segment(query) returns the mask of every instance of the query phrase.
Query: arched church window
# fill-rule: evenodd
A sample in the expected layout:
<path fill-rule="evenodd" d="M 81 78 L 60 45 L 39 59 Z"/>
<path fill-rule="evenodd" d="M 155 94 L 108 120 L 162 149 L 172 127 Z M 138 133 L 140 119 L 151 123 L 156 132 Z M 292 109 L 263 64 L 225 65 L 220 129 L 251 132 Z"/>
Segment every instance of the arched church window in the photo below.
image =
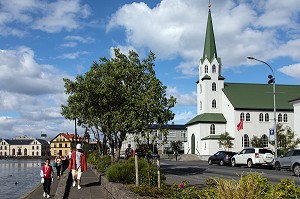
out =
<path fill-rule="evenodd" d="M 216 83 L 214 81 L 212 84 L 212 91 L 216 91 Z"/>
<path fill-rule="evenodd" d="M 205 73 L 208 73 L 208 65 L 205 65 Z"/>
<path fill-rule="evenodd" d="M 264 117 L 262 112 L 261 114 L 260 112 L 259 117 L 259 122 L 263 122 Z"/>
<path fill-rule="evenodd" d="M 269 122 L 269 114 L 267 112 L 265 115 L 265 122 Z"/>
<path fill-rule="evenodd" d="M 212 100 L 212 108 L 216 108 L 216 100 L 214 100 L 216 99 Z"/>
<path fill-rule="evenodd" d="M 250 115 L 250 113 L 246 113 L 246 121 L 250 121 L 251 120 Z"/>
<path fill-rule="evenodd" d="M 240 115 L 240 121 L 243 120 L 244 122 L 245 116 L 246 115 L 242 112 Z"/>
<path fill-rule="evenodd" d="M 242 138 L 242 147 L 246 148 L 250 146 L 249 136 L 246 134 L 244 134 Z"/>
<path fill-rule="evenodd" d="M 201 100 L 199 104 L 200 108 L 199 106 L 200 110 L 202 110 L 202 102 Z"/>
<path fill-rule="evenodd" d="M 282 122 L 282 114 L 278 114 L 278 122 Z"/>
<path fill-rule="evenodd" d="M 288 119 L 287 114 L 284 114 L 283 119 L 284 122 L 288 122 Z"/>
<path fill-rule="evenodd" d="M 216 73 L 216 66 L 214 64 L 212 67 L 212 73 Z"/>
<path fill-rule="evenodd" d="M 210 134 L 215 134 L 215 125 L 213 124 L 211 124 L 210 129 Z"/>

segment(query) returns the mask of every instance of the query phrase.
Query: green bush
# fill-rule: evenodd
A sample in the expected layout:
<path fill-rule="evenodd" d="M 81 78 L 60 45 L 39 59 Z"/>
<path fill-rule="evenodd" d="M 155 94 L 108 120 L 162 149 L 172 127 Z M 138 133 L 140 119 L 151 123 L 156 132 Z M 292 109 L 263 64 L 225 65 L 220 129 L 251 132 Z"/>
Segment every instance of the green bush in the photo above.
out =
<path fill-rule="evenodd" d="M 94 151 L 88 155 L 87 161 L 88 163 L 93 165 L 97 165 L 98 161 L 99 163 L 100 156 L 98 152 L 96 151 Z"/>
<path fill-rule="evenodd" d="M 287 199 L 295 199 L 300 198 L 300 190 L 295 184 L 294 180 L 292 180 L 282 179 L 280 183 L 275 185 L 274 188 L 273 195 L 274 193 L 274 198 Z"/>
<path fill-rule="evenodd" d="M 112 165 L 111 157 L 109 155 L 105 155 L 107 156 L 104 156 L 100 158 L 99 158 L 98 162 L 96 166 L 97 170 L 98 171 L 102 173 L 105 173 L 108 167 Z"/>
<path fill-rule="evenodd" d="M 127 159 L 129 160 L 119 162 L 110 166 L 105 173 L 107 178 L 110 182 L 115 182 L 127 184 L 135 184 L 135 159 L 133 158 Z M 156 185 L 157 185 L 157 170 L 156 166 L 152 163 L 148 163 L 147 161 L 143 159 L 139 159 L 138 163 L 139 173 L 139 184 Z M 165 174 L 161 174 L 161 181 L 163 181 L 166 179 L 164 175 Z"/>

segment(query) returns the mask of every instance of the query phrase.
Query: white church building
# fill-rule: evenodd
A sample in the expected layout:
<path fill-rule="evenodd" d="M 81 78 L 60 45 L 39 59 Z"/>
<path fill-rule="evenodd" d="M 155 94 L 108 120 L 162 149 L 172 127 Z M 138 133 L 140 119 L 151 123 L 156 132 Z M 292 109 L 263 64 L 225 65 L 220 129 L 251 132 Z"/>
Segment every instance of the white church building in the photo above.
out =
<path fill-rule="evenodd" d="M 240 151 L 246 147 L 251 147 L 251 139 L 255 136 L 262 138 L 265 147 L 274 150 L 273 146 L 269 144 L 269 132 L 274 126 L 274 112 L 273 89 L 273 84 L 230 83 L 225 81 L 225 77 L 222 76 L 222 68 L 221 59 L 217 54 L 210 8 L 209 8 L 206 32 L 203 56 L 200 60 L 199 67 L 199 79 L 197 82 L 197 115 L 186 124 L 187 128 L 187 141 L 185 144 L 185 154 L 197 154 L 201 159 L 205 159 L 219 150 L 224 150 L 223 146 L 219 145 L 219 139 L 221 134 L 228 132 L 233 139 L 232 141 L 233 145 L 232 151 Z M 276 122 L 290 127 L 300 138 L 300 124 L 295 124 L 300 118 L 300 85 L 282 85 L 276 84 Z M 243 130 L 237 131 L 237 125 L 242 119 L 244 121 Z"/>

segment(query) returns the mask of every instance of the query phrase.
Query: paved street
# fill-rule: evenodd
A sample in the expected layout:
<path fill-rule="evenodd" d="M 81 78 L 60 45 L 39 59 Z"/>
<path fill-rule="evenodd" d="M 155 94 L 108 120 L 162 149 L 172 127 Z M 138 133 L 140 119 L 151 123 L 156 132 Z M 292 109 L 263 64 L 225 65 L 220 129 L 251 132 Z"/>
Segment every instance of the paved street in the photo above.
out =
<path fill-rule="evenodd" d="M 174 182 L 180 182 L 186 179 L 190 185 L 194 185 L 201 186 L 205 181 L 209 177 L 222 177 L 232 179 L 239 179 L 239 175 L 246 174 L 249 172 L 254 172 L 261 173 L 263 177 L 268 178 L 271 183 L 275 184 L 279 183 L 281 179 L 293 179 L 298 187 L 300 187 L 300 177 L 294 176 L 292 172 L 284 170 L 278 171 L 273 169 L 254 167 L 256 168 L 248 168 L 245 166 L 238 167 L 224 166 L 214 165 L 210 165 L 205 161 L 190 161 L 186 162 L 170 160 L 161 160 L 161 169 L 166 175 L 168 184 L 172 184 Z"/>

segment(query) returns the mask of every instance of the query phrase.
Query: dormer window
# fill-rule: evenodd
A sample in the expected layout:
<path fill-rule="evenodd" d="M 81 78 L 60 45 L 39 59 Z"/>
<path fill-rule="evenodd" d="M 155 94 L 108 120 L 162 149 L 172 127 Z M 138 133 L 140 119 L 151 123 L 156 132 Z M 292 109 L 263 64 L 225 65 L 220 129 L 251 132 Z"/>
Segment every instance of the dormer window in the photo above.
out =
<path fill-rule="evenodd" d="M 205 73 L 208 73 L 208 65 L 205 65 Z"/>
<path fill-rule="evenodd" d="M 216 66 L 214 64 L 212 67 L 212 73 L 216 73 Z"/>

